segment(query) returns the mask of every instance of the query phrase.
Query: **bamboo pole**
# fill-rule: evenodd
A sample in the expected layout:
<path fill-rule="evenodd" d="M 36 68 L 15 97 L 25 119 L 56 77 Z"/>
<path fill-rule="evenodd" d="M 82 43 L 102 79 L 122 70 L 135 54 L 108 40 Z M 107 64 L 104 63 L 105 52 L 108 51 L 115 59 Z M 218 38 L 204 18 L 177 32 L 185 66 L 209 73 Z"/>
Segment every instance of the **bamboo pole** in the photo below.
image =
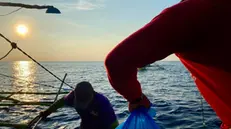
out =
<path fill-rule="evenodd" d="M 42 119 L 43 118 L 39 115 L 37 116 L 33 119 L 33 120 L 29 122 L 28 126 L 31 127 L 34 125 L 35 126 L 31 129 L 35 129 L 36 127 Z M 55 103 L 58 98 L 58 96 L 63 85 L 65 81 L 67 74 L 68 73 L 66 73 L 63 79 L 59 89 L 57 93 L 53 103 Z"/>
<path fill-rule="evenodd" d="M 10 97 L 16 94 L 15 93 L 12 93 L 6 97 L 7 97 L 3 98 L 3 95 L 2 98 L 0 98 L 0 103 L 2 100 L 11 100 L 15 102 L 19 102 L 19 101 L 14 99 L 13 100 Z M 23 90 L 18 91 L 19 92 Z M 1 96 L 0 97 L 1 97 Z"/>
<path fill-rule="evenodd" d="M 0 104 L 0 106 L 11 106 L 24 105 L 36 105 L 45 106 L 49 106 L 53 104 L 53 102 L 21 102 L 17 103 L 9 103 L 11 104 L 7 103 L 9 104 L 2 103 L 4 104 Z"/>
<path fill-rule="evenodd" d="M 0 126 L 3 127 L 13 127 L 19 129 L 24 129 L 28 127 L 28 125 L 26 124 L 16 124 L 3 122 L 0 122 Z"/>
<path fill-rule="evenodd" d="M 39 124 L 37 123 L 43 118 L 39 115 L 37 116 L 28 123 L 28 127 L 30 128 L 35 124 Z M 37 126 L 38 125 L 36 125 L 36 126 Z"/>
<path fill-rule="evenodd" d="M 42 117 L 40 117 L 34 125 L 35 126 L 31 129 L 36 129 L 37 125 L 41 122 L 39 121 L 42 121 Z"/>
<path fill-rule="evenodd" d="M 47 92 L 49 93 L 41 92 L 0 92 L 0 94 L 29 94 L 42 95 L 57 95 L 57 92 L 49 92 L 51 93 Z M 70 92 L 61 92 L 58 94 L 67 94 Z"/>
<path fill-rule="evenodd" d="M 11 98 L 10 98 L 7 96 L 8 97 L 0 96 L 0 99 L 3 100 L 10 100 L 14 102 L 15 103 L 17 103 L 21 101 Z"/>
<path fill-rule="evenodd" d="M 63 79 L 58 91 L 54 100 L 54 103 L 58 98 L 58 96 L 63 85 L 65 81 L 67 74 L 68 73 L 66 73 Z"/>

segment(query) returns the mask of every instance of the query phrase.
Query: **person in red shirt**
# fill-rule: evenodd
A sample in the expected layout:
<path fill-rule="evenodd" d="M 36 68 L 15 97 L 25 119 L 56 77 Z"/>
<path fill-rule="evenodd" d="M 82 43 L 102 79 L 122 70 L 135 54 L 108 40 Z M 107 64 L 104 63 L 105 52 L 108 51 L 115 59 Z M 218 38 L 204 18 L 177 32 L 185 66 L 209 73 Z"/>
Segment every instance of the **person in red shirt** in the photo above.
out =
<path fill-rule="evenodd" d="M 142 28 L 131 35 L 115 47 L 108 55 L 105 61 L 108 77 L 112 87 L 126 99 L 129 101 L 129 110 L 131 111 L 140 106 L 150 107 L 150 102 L 146 96 L 142 94 L 141 86 L 137 78 L 137 69 L 154 62 L 163 59 L 172 54 L 176 55 L 191 73 L 200 92 L 216 113 L 223 122 L 221 128 L 226 129 L 231 128 L 231 63 L 230 59 L 231 51 L 231 0 L 185 0 L 173 6 L 168 8 L 163 11 Z"/>

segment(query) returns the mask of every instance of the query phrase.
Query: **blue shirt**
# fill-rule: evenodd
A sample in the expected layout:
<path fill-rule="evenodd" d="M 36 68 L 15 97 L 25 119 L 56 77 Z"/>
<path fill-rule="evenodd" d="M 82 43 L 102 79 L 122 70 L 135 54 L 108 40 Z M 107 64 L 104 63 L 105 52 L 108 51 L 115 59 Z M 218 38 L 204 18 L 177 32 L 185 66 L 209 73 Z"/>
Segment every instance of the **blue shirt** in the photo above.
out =
<path fill-rule="evenodd" d="M 108 99 L 104 96 L 103 95 L 96 92 L 93 100 L 86 110 L 81 110 L 75 107 L 74 104 L 74 93 L 73 91 L 68 94 L 68 95 L 64 97 L 65 102 L 65 106 L 66 105 L 74 107 L 82 119 L 81 128 L 86 129 L 110 129 L 111 126 L 117 119 L 113 109 Z"/>

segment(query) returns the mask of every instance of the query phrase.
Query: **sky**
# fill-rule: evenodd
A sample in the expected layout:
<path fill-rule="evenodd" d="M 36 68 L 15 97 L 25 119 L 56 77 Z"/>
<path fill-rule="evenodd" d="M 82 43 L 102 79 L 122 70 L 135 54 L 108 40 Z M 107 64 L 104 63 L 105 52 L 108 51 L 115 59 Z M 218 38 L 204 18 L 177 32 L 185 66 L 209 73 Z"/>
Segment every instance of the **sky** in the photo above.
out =
<path fill-rule="evenodd" d="M 52 5 L 58 8 L 63 13 L 59 15 L 47 14 L 46 15 L 45 10 L 34 10 L 22 9 L 15 13 L 5 16 L 0 16 L 0 32 L 13 41 L 17 43 L 20 48 L 21 48 L 34 58 L 40 61 L 103 61 L 108 53 L 112 49 L 125 38 L 149 22 L 153 18 L 161 12 L 162 10 L 179 2 L 181 0 L 1 0 L 1 2 L 13 2 L 29 4 Z M 30 60 L 15 49 L 4 61 Z M 0 57 L 9 51 L 11 47 L 2 39 L 0 39 Z M 23 24 L 28 27 L 28 32 L 25 36 L 21 36 L 15 32 L 18 24 Z M 0 7 L 0 15 L 6 14 L 16 9 L 11 7 Z M 176 56 L 172 55 L 164 60 L 178 60 Z"/>

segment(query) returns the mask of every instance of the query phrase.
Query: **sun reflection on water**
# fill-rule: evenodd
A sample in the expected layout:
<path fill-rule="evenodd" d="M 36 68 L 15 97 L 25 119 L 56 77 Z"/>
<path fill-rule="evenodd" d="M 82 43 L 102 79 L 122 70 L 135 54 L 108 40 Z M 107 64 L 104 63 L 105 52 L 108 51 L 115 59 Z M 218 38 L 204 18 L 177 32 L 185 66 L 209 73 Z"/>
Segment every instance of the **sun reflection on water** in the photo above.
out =
<path fill-rule="evenodd" d="M 18 61 L 18 67 L 17 67 L 19 71 L 19 75 L 23 76 L 24 77 L 28 77 L 31 73 L 30 68 L 31 62 L 24 61 L 20 61 L 19 63 Z"/>
<path fill-rule="evenodd" d="M 36 88 L 34 84 L 33 83 L 35 82 L 36 78 L 35 73 L 36 75 L 36 66 L 33 62 L 29 61 L 17 61 L 13 63 L 13 76 L 19 79 L 15 79 L 13 83 L 14 88 L 16 88 L 18 92 L 18 90 L 20 90 L 24 92 L 36 92 Z M 37 99 L 33 96 L 35 95 L 28 95 L 24 94 L 26 95 L 17 95 L 20 99 L 28 101 L 29 100 L 33 100 Z"/>

